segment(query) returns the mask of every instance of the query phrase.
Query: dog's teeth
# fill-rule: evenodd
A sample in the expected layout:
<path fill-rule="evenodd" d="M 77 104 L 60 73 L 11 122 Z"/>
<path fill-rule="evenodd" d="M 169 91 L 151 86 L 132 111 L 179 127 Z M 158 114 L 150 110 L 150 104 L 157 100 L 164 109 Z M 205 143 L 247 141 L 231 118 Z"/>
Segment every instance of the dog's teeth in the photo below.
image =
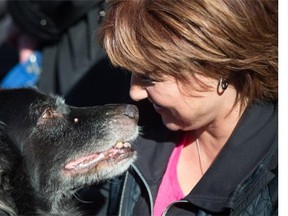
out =
<path fill-rule="evenodd" d="M 116 142 L 115 148 L 118 148 L 119 149 L 123 147 L 123 145 L 124 147 L 123 142 L 118 142 L 117 144 Z"/>
<path fill-rule="evenodd" d="M 119 142 L 115 144 L 117 145 L 113 146 L 118 149 L 125 148 L 131 148 L 131 144 L 126 142 Z"/>
<path fill-rule="evenodd" d="M 123 144 L 125 148 L 131 148 L 131 144 L 126 142 Z"/>

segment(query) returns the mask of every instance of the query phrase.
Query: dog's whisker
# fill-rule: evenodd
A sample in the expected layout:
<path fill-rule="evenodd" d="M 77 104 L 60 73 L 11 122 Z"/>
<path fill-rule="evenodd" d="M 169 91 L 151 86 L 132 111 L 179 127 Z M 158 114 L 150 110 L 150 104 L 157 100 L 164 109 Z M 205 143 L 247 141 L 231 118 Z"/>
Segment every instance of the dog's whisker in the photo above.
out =
<path fill-rule="evenodd" d="M 80 202 L 83 203 L 93 203 L 93 201 L 87 201 L 80 198 L 78 193 L 77 192 L 72 195 Z"/>
<path fill-rule="evenodd" d="M 107 180 L 105 180 L 109 183 L 113 183 L 111 184 L 121 182 L 121 179 L 120 179 L 116 177 L 112 178 L 111 178 Z"/>

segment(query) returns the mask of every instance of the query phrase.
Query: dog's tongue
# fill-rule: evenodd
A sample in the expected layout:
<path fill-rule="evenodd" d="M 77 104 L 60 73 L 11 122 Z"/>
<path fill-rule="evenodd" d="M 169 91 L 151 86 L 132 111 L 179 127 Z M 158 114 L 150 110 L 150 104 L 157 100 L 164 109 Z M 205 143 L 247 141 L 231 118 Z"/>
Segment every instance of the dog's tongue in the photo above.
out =
<path fill-rule="evenodd" d="M 131 146 L 129 143 L 121 142 L 120 142 L 116 144 L 116 145 L 109 149 L 103 152 L 95 153 L 80 157 L 66 164 L 64 167 L 68 172 L 71 171 L 74 173 L 78 173 L 85 172 L 90 169 L 94 167 L 100 162 L 104 160 L 109 161 L 113 161 L 120 157 L 121 155 L 125 155 L 127 153 L 131 152 Z"/>
<path fill-rule="evenodd" d="M 65 169 L 69 170 L 73 170 L 84 169 L 95 164 L 104 158 L 106 158 L 105 157 L 104 153 L 100 153 L 98 154 L 93 154 L 79 158 L 73 161 L 72 161 L 65 165 Z"/>

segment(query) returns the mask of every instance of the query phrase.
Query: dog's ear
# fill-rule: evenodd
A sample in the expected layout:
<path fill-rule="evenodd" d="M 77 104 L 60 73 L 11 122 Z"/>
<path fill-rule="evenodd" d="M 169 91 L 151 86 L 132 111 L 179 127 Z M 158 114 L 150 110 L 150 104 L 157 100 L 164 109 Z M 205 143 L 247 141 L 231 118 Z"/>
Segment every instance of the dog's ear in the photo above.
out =
<path fill-rule="evenodd" d="M 13 171 L 16 161 L 16 157 L 9 145 L 10 145 L 10 142 L 8 138 L 5 134 L 3 128 L 3 124 L 0 120 L 0 215 L 15 216 L 17 215 L 16 211 L 16 207 L 12 197 L 12 193 L 11 193 L 13 189 L 10 183 L 11 183 L 12 169 Z"/>

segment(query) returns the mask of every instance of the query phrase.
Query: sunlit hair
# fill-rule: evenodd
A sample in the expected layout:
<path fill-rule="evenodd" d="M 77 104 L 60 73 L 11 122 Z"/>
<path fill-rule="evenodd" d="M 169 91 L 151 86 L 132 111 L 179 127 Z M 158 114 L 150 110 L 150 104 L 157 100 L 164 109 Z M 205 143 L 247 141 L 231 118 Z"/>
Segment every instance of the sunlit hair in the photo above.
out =
<path fill-rule="evenodd" d="M 108 0 L 109 6 L 101 28 L 97 31 L 100 43 L 105 49 L 111 61 L 115 65 L 126 69 L 134 73 L 143 73 L 157 79 L 167 75 L 175 77 L 181 81 L 185 81 L 185 75 L 199 73 L 217 79 L 223 78 L 236 88 L 240 102 L 251 104 L 254 100 L 267 101 L 278 101 L 278 4 L 277 0 Z"/>

